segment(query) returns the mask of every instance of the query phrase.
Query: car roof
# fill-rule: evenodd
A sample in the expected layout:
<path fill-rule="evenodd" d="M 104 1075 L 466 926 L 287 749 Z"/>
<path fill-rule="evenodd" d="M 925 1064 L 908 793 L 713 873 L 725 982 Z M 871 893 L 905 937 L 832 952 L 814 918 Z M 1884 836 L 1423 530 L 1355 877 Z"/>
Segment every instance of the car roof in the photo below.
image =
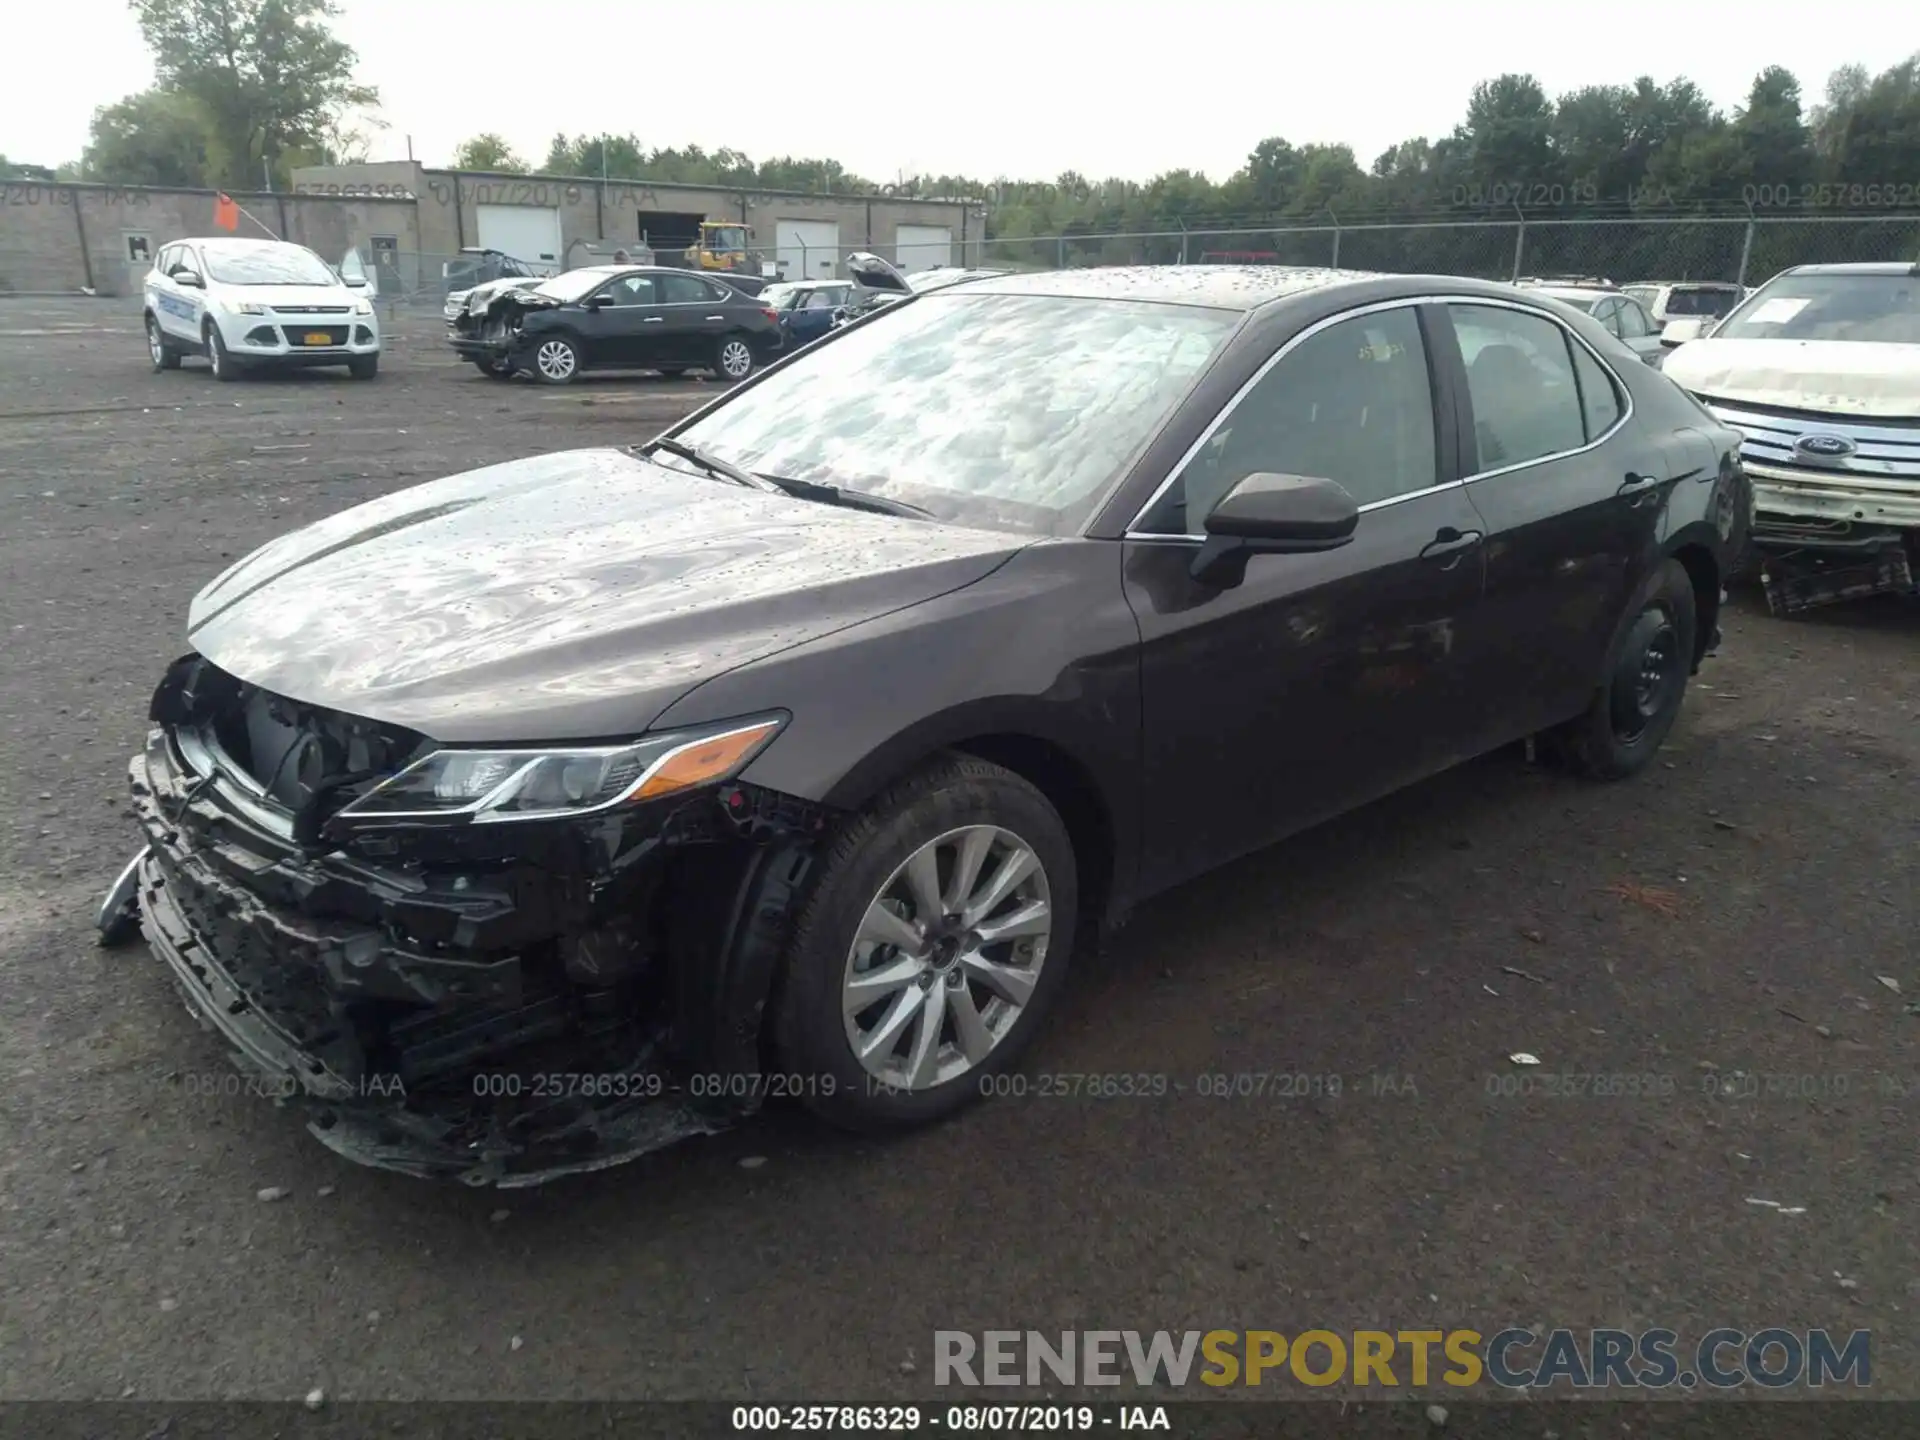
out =
<path fill-rule="evenodd" d="M 263 248 L 292 248 L 312 253 L 309 247 L 300 243 L 264 237 L 242 237 L 232 236 L 194 237 L 190 236 L 171 243 L 187 243 L 214 250 L 247 250 Z"/>
<path fill-rule="evenodd" d="M 1920 274 L 1920 263 L 1908 262 L 1851 262 L 1847 263 L 1808 264 L 1791 267 L 1783 273 L 1789 274 L 1884 275 L 1895 276 Z"/>
<path fill-rule="evenodd" d="M 1163 266 L 1120 266 L 1008 274 L 987 278 L 958 280 L 952 287 L 940 287 L 940 293 L 963 289 L 969 293 L 1016 294 L 1176 303 L 1248 311 L 1275 300 L 1334 285 L 1390 278 L 1370 272 L 1307 267 L 1236 265 L 1167 265 Z"/>
<path fill-rule="evenodd" d="M 1611 287 L 1541 284 L 1532 284 L 1522 288 L 1538 293 L 1557 298 L 1570 296 L 1577 297 L 1601 297 L 1617 295 L 1624 292 Z"/>

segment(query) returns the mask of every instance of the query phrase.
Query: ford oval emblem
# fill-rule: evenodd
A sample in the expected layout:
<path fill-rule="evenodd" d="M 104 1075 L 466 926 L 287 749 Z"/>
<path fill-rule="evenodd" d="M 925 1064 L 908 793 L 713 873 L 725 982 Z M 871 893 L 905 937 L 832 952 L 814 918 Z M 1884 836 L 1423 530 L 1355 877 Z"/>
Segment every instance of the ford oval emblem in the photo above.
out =
<path fill-rule="evenodd" d="M 1845 458 L 1856 453 L 1857 447 L 1853 441 L 1842 436 L 1826 434 L 1813 434 L 1800 437 L 1793 447 L 1797 453 L 1807 457 L 1828 460 Z"/>

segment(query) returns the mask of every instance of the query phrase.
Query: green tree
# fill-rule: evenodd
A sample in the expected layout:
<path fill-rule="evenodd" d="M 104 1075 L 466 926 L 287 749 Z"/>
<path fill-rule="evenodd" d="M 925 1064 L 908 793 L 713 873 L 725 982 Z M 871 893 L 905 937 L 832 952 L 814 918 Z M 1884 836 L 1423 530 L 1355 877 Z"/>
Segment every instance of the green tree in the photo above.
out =
<path fill-rule="evenodd" d="M 334 36 L 326 23 L 338 17 L 335 0 L 130 0 L 154 60 L 160 87 L 191 98 L 206 118 L 209 168 L 215 183 L 238 188 L 256 184 L 264 169 L 284 185 L 291 154 L 324 151 L 337 140 L 346 114 L 378 105 L 378 92 L 353 80 L 354 50 Z"/>
<path fill-rule="evenodd" d="M 209 126 L 204 112 L 188 95 L 153 88 L 130 96 L 112 105 L 96 108 L 91 124 L 90 137 L 79 164 L 79 178 L 123 184 L 197 188 L 209 186 Z"/>
<path fill-rule="evenodd" d="M 1560 177 L 1554 146 L 1555 109 L 1537 80 L 1529 74 L 1506 74 L 1476 85 L 1469 100 L 1466 116 L 1453 137 L 1465 160 L 1470 183 L 1477 184 L 1491 207 L 1533 203 L 1536 192 L 1547 191 Z"/>
<path fill-rule="evenodd" d="M 452 162 L 455 169 L 517 174 L 527 173 L 529 167 L 497 133 L 487 132 L 469 138 L 456 148 Z"/>
<path fill-rule="evenodd" d="M 1739 155 L 1739 182 L 1756 186 L 1787 187 L 1794 192 L 1815 177 L 1817 162 L 1812 133 L 1803 113 L 1799 81 L 1782 66 L 1770 66 L 1754 79 L 1747 104 L 1737 115 L 1731 127 Z"/>

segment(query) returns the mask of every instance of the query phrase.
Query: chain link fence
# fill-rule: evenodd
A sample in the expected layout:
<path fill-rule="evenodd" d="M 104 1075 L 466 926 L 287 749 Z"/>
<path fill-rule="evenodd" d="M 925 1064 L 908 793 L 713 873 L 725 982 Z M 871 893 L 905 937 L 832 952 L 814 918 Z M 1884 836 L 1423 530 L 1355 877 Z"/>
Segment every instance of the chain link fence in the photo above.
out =
<path fill-rule="evenodd" d="M 1000 236 L 966 244 L 955 263 L 992 268 L 1050 269 L 1119 264 L 1232 263 L 1327 266 L 1380 272 L 1448 274 L 1507 280 L 1528 276 L 1575 275 L 1616 280 L 1722 280 L 1754 286 L 1791 265 L 1848 261 L 1920 261 L 1920 215 L 1875 215 L 1854 217 L 1739 217 L 1468 221 L 1309 225 L 1215 230 L 1184 228 L 1122 234 L 1073 233 L 1030 237 Z"/>

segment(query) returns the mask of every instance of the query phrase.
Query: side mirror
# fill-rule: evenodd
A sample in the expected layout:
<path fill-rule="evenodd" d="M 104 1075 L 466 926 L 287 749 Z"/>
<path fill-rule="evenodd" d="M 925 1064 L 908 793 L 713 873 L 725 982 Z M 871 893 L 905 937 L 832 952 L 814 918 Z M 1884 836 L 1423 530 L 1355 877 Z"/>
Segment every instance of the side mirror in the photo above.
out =
<path fill-rule="evenodd" d="M 195 272 L 184 267 L 177 267 L 170 273 L 170 278 L 176 283 L 188 288 L 204 288 L 204 284 L 200 276 Z"/>
<path fill-rule="evenodd" d="M 587 298 L 583 303 L 588 310 L 598 310 L 612 305 L 612 297 L 604 294 L 597 294 Z"/>
<path fill-rule="evenodd" d="M 1247 475 L 1216 504 L 1203 523 L 1207 536 L 1190 568 L 1194 580 L 1224 589 L 1238 584 L 1244 577 L 1246 561 L 1255 553 L 1318 553 L 1349 544 L 1357 528 L 1360 510 L 1352 495 L 1336 482 L 1324 478 L 1264 472 Z"/>
<path fill-rule="evenodd" d="M 1663 347 L 1672 348 L 1692 340 L 1705 337 L 1717 322 L 1707 318 L 1683 318 L 1668 322 L 1661 332 L 1660 340 Z"/>
<path fill-rule="evenodd" d="M 351 288 L 360 289 L 368 288 L 369 282 L 365 276 L 361 275 L 343 276 L 344 284 Z"/>

